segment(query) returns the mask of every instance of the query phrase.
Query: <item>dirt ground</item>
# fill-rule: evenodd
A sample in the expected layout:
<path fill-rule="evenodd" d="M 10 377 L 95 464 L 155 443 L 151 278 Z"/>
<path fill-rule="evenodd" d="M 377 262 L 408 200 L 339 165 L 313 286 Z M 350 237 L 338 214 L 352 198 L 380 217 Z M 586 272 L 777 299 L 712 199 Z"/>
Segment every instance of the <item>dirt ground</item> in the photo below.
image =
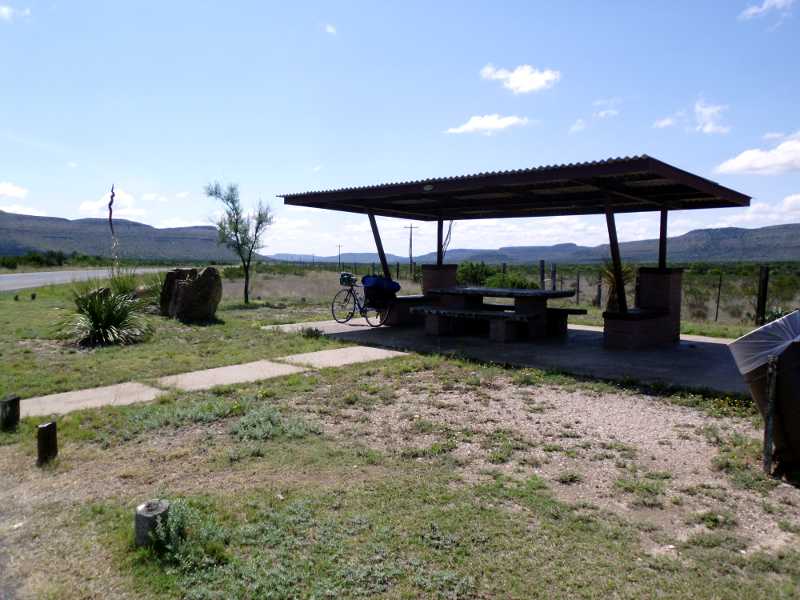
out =
<path fill-rule="evenodd" d="M 742 554 L 761 549 L 775 550 L 798 543 L 800 490 L 783 483 L 766 492 L 737 487 L 726 474 L 713 466 L 719 450 L 713 439 L 736 433 L 755 438 L 760 434 L 743 419 L 717 418 L 652 397 L 627 392 L 599 392 L 577 386 L 515 384 L 508 375 L 453 382 L 442 380 L 435 370 L 397 375 L 387 385 L 378 378 L 374 387 L 357 386 L 351 395 L 343 395 L 341 384 L 329 383 L 288 400 L 289 407 L 319 423 L 328 439 L 347 445 L 364 445 L 387 454 L 419 461 L 448 459 L 464 484 L 487 479 L 496 471 L 515 478 L 541 476 L 562 500 L 595 506 L 612 516 L 639 523 L 644 549 L 653 555 L 674 554 L 678 543 L 706 528 L 700 515 L 723 515 L 713 521 L 747 542 Z M 67 581 L 93 573 L 84 583 L 87 597 L 98 597 L 112 589 L 125 598 L 126 578 L 112 570 L 106 551 L 89 536 L 83 541 L 69 538 L 63 532 L 63 506 L 77 507 L 105 499 L 131 499 L 157 496 L 161 489 L 176 493 L 197 493 L 206 490 L 236 490 L 295 481 L 312 476 L 287 460 L 285 468 L 264 470 L 255 461 L 232 465 L 225 460 L 230 422 L 219 421 L 205 425 L 163 430 L 108 449 L 90 443 L 74 446 L 55 471 L 36 469 L 29 460 L 20 460 L 18 446 L 0 446 L 0 508 L 0 536 L 9 552 L 0 562 L 7 575 L 0 597 L 36 597 L 49 588 L 53 561 L 61 563 L 55 571 Z M 354 470 L 336 464 L 315 484 L 336 486 L 347 480 L 386 476 L 386 467 L 378 465 Z M 8 581 L 20 582 L 20 588 L 12 593 Z"/>
<path fill-rule="evenodd" d="M 549 482 L 557 496 L 570 503 L 588 503 L 629 520 L 642 521 L 646 539 L 648 530 L 658 533 L 645 541 L 653 554 L 674 552 L 675 544 L 704 529 L 692 516 L 705 512 L 730 515 L 733 522 L 722 525 L 749 541 L 744 553 L 761 549 L 775 550 L 798 541 L 795 535 L 779 528 L 778 521 L 789 522 L 793 529 L 800 526 L 800 489 L 781 483 L 766 496 L 752 490 L 738 488 L 712 463 L 719 450 L 711 439 L 735 433 L 758 439 L 761 434 L 743 419 L 713 418 L 696 410 L 673 405 L 657 398 L 627 393 L 603 393 L 557 386 L 519 386 L 506 378 L 443 390 L 434 373 L 407 377 L 391 402 L 380 406 L 346 408 L 332 413 L 320 401 L 329 391 L 321 390 L 318 397 L 299 399 L 297 407 L 317 414 L 330 435 L 357 440 L 379 450 L 403 453 L 448 440 L 455 468 L 465 482 L 475 482 L 496 471 L 518 479 L 535 473 Z M 659 493 L 645 495 L 644 502 L 618 481 L 658 482 Z"/>

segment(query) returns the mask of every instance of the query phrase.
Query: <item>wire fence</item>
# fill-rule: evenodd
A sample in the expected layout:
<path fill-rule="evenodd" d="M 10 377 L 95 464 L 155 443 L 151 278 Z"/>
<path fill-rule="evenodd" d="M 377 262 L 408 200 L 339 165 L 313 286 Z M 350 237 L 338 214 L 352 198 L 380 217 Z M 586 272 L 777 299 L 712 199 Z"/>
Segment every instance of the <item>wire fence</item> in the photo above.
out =
<path fill-rule="evenodd" d="M 800 306 L 800 263 L 728 263 L 722 264 L 688 263 L 675 265 L 683 268 L 682 289 L 682 313 L 685 319 L 702 322 L 763 324 Z M 584 265 L 536 262 L 523 264 L 500 264 L 462 263 L 459 267 L 459 283 L 480 285 L 491 275 L 497 273 L 517 274 L 531 284 L 548 289 L 576 290 L 576 295 L 568 301 L 580 306 L 603 308 L 608 299 L 609 286 L 603 275 L 605 268 L 601 263 Z M 309 270 L 321 270 L 333 272 L 348 271 L 358 276 L 383 273 L 379 263 L 286 261 L 259 264 L 256 270 L 301 274 Z M 391 276 L 396 280 L 421 281 L 422 265 L 406 262 L 390 263 Z M 635 280 L 625 285 L 629 306 L 635 306 L 636 284 Z M 472 280 L 468 277 L 471 272 L 477 273 Z"/>

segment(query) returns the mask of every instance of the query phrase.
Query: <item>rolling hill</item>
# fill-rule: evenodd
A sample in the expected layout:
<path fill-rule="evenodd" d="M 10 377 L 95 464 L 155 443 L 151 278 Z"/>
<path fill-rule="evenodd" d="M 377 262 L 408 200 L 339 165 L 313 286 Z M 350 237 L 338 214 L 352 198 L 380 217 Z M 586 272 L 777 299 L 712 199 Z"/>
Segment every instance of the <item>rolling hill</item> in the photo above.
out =
<path fill-rule="evenodd" d="M 714 261 L 783 261 L 800 260 L 800 222 L 754 229 L 736 228 L 698 229 L 669 239 L 668 250 L 669 260 L 673 262 Z M 69 219 L 12 214 L 0 211 L 0 256 L 20 255 L 30 251 L 45 251 L 49 250 L 105 256 L 110 254 L 110 237 L 107 221 L 103 219 Z M 202 226 L 160 229 L 132 221 L 117 219 L 114 224 L 118 234 L 120 256 L 125 258 L 214 261 L 231 261 L 236 258 L 229 250 L 217 244 L 216 231 L 213 226 Z M 605 260 L 609 254 L 607 245 L 583 246 L 571 243 L 549 246 L 514 246 L 495 249 L 450 249 L 446 258 L 447 262 L 481 261 L 492 263 L 531 263 L 541 260 L 564 263 L 595 263 Z M 654 262 L 657 255 L 657 239 L 621 243 L 621 252 L 624 260 L 634 262 Z M 276 260 L 312 262 L 337 262 L 337 256 L 317 256 L 285 253 L 263 258 Z M 375 252 L 342 253 L 342 262 L 379 262 Z M 418 263 L 435 263 L 435 252 L 414 257 Z M 407 262 L 407 257 L 387 254 L 389 262 Z"/>
<path fill-rule="evenodd" d="M 699 229 L 668 239 L 668 257 L 671 262 L 720 261 L 785 261 L 800 260 L 800 224 L 796 223 L 752 229 L 737 228 Z M 488 263 L 532 263 L 541 260 L 564 263 L 597 263 L 609 258 L 608 245 L 582 246 L 572 243 L 566 243 L 550 246 L 524 246 L 502 247 L 496 250 L 478 249 L 449 249 L 446 256 L 447 262 L 482 261 Z M 624 260 L 632 262 L 656 262 L 658 239 L 622 242 L 620 248 Z M 342 262 L 378 262 L 376 253 L 342 253 Z M 276 260 L 312 261 L 311 255 L 276 254 L 270 257 Z M 414 257 L 417 263 L 434 263 L 436 258 L 434 252 Z M 337 262 L 337 256 L 317 257 L 313 258 L 318 262 Z M 390 262 L 407 262 L 408 258 L 394 255 L 386 255 Z"/>
<path fill-rule="evenodd" d="M 21 255 L 31 251 L 62 251 L 66 253 L 75 252 L 88 255 L 110 256 L 111 238 L 107 221 L 103 219 L 79 219 L 75 220 L 14 214 L 0 211 L 0 256 Z M 217 245 L 217 233 L 213 226 L 204 226 L 160 229 L 136 222 L 116 218 L 114 223 L 119 243 L 119 256 L 125 258 L 213 261 L 222 262 L 234 261 L 235 255 L 224 247 Z"/>

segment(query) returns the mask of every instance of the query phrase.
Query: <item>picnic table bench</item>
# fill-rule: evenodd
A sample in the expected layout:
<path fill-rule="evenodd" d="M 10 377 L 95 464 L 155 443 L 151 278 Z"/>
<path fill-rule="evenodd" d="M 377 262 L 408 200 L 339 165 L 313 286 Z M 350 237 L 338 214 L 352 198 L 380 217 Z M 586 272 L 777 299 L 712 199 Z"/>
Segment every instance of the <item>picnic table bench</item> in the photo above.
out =
<path fill-rule="evenodd" d="M 547 299 L 571 297 L 576 293 L 572 290 L 550 290 L 476 287 L 451 287 L 430 289 L 427 294 L 440 297 L 441 304 L 437 306 L 416 306 L 411 308 L 412 313 L 425 315 L 426 334 L 441 335 L 457 333 L 464 329 L 464 321 L 488 322 L 490 340 L 504 342 L 524 337 L 537 337 L 566 334 L 567 317 L 571 314 L 585 314 L 586 310 L 570 308 L 546 308 Z M 515 299 L 513 305 L 485 303 L 484 297 Z"/>

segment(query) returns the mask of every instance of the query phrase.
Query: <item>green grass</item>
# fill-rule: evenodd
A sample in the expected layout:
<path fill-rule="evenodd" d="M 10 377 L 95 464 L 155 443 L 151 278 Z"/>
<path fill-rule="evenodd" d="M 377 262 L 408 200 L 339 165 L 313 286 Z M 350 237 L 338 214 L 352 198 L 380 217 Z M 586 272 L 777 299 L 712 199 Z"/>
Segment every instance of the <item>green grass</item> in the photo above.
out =
<path fill-rule="evenodd" d="M 330 490 L 310 483 L 281 488 L 280 496 L 271 488 L 173 498 L 176 529 L 186 531 L 166 551 L 133 550 L 129 509 L 116 503 L 98 503 L 82 509 L 83 522 L 99 522 L 100 540 L 113 552 L 115 568 L 121 573 L 133 573 L 133 586 L 144 595 L 162 598 L 254 598 L 326 597 L 545 598 L 647 597 L 658 588 L 660 597 L 747 598 L 790 596 L 800 580 L 800 555 L 793 549 L 774 555 L 762 552 L 740 555 L 741 541 L 730 533 L 710 532 L 693 536 L 681 548 L 686 558 L 651 557 L 641 551 L 636 528 L 615 519 L 578 509 L 555 499 L 538 477 L 516 482 L 499 476 L 489 483 L 454 487 L 445 468 L 398 463 L 392 465 L 392 476 Z M 269 454 L 260 460 L 269 469 Z"/>
<path fill-rule="evenodd" d="M 219 322 L 211 325 L 190 325 L 153 315 L 145 317 L 154 330 L 149 340 L 135 345 L 82 350 L 57 339 L 56 324 L 74 309 L 69 286 L 51 286 L 36 290 L 38 298 L 32 302 L 27 294 L 19 301 L 13 301 L 13 293 L 0 293 L 0 386 L 0 390 L 28 397 L 129 381 L 140 381 L 160 376 L 335 347 L 338 343 L 322 338 L 260 330 L 260 326 L 318 318 L 324 314 L 324 306 L 311 303 L 259 302 L 246 309 L 223 303 L 217 313 Z"/>
<path fill-rule="evenodd" d="M 464 483 L 452 470 L 457 436 L 473 435 L 489 456 L 495 452 L 505 460 L 529 446 L 511 431 L 499 428 L 484 434 L 457 431 L 430 419 L 409 420 L 408 430 L 437 438 L 431 445 L 397 454 L 364 448 L 357 437 L 335 440 L 321 434 L 311 415 L 294 413 L 291 406 L 323 388 L 328 399 L 349 388 L 376 398 L 399 377 L 433 372 L 442 385 L 470 387 L 469 378 L 510 377 L 515 371 L 434 357 L 412 356 L 352 367 L 343 379 L 340 371 L 328 370 L 200 393 L 171 393 L 156 403 L 77 412 L 59 419 L 59 433 L 65 449 L 82 443 L 137 448 L 139 442 L 161 433 L 168 440 L 173 430 L 197 424 L 215 424 L 207 449 L 209 462 L 219 472 L 272 473 L 276 479 L 198 488 L 203 491 L 182 495 L 159 486 L 157 493 L 174 501 L 175 529 L 187 532 L 164 551 L 137 550 L 132 547 L 132 509 L 141 498 L 118 495 L 86 504 L 72 501 L 47 504 L 60 518 L 59 527 L 67 528 L 75 579 L 53 578 L 50 597 L 69 598 L 85 596 L 80 561 L 104 561 L 110 583 L 134 598 L 377 597 L 412 598 L 650 597 L 656 588 L 661 598 L 731 598 L 792 597 L 800 583 L 800 553 L 792 546 L 775 553 L 755 550 L 740 554 L 744 541 L 730 531 L 734 525 L 723 512 L 696 515 L 706 530 L 677 545 L 678 557 L 649 555 L 641 543 L 641 527 L 605 512 L 556 500 L 542 479 L 525 475 L 519 481 L 493 474 L 476 483 Z M 637 505 L 660 507 L 670 473 L 644 470 L 621 478 L 617 488 Z M 19 452 L 32 460 L 36 419 L 25 419 L 19 432 L 0 437 L 0 443 L 17 443 Z M 602 449 L 633 461 L 636 451 L 620 442 L 608 442 Z M 558 487 L 581 483 L 582 474 L 567 469 L 555 477 Z M 530 385 L 548 384 L 551 375 L 541 372 Z M 72 467 L 53 467 L 54 476 Z M 363 402 L 365 411 L 381 402 Z M 708 433 L 726 444 L 723 435 Z"/>

